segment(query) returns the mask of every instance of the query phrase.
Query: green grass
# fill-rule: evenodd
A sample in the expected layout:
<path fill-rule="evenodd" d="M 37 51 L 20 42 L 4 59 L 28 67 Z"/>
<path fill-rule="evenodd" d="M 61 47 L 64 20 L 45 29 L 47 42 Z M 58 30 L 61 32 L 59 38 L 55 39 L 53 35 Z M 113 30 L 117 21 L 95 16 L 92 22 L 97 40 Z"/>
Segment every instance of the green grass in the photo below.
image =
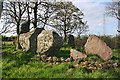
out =
<path fill-rule="evenodd" d="M 120 76 L 120 67 L 116 68 L 117 69 L 113 69 L 103 70 L 105 69 L 97 70 L 93 71 L 89 70 L 82 66 L 76 67 L 78 68 L 73 68 L 73 64 L 71 62 L 65 63 L 63 63 L 51 65 L 45 62 L 40 61 L 39 58 L 36 58 L 36 55 L 31 53 L 27 53 L 21 50 L 15 50 L 15 46 L 11 44 L 7 44 L 2 46 L 2 77 L 5 78 L 119 78 Z M 59 57 L 63 57 L 66 58 L 70 56 L 70 49 L 75 47 L 73 47 L 65 45 L 61 48 L 61 51 L 55 56 Z M 119 62 L 120 60 L 120 49 L 116 50 L 113 50 L 113 58 L 110 60 L 107 61 L 115 62 Z M 91 61 L 96 61 L 93 59 L 92 58 L 97 55 L 88 55 L 88 56 L 86 60 Z M 105 62 L 102 59 L 97 56 L 99 58 L 98 61 L 103 62 Z M 77 49 L 80 51 L 85 51 L 82 49 Z"/>

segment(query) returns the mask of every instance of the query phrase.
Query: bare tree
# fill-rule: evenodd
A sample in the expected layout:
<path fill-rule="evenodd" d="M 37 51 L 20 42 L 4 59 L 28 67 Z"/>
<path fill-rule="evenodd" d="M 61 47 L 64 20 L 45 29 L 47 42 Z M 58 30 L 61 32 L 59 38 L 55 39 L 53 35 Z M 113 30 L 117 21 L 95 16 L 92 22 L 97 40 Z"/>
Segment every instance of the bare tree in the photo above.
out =
<path fill-rule="evenodd" d="M 58 10 L 56 12 L 51 18 L 51 23 L 55 25 L 51 26 L 54 27 L 59 33 L 63 33 L 64 35 L 64 40 L 66 43 L 66 39 L 68 34 L 71 34 L 77 31 L 78 32 L 81 34 L 82 33 L 88 28 L 88 26 L 84 26 L 87 24 L 82 21 L 84 14 L 83 15 L 82 11 L 72 4 L 72 2 L 59 2 L 56 7 L 57 7 Z"/>
<path fill-rule="evenodd" d="M 34 11 L 34 17 L 33 20 L 34 18 L 33 24 L 35 29 L 37 26 L 37 16 L 38 6 L 40 3 L 39 4 L 36 0 L 36 2 L 33 2 L 35 6 L 32 8 Z"/>
<path fill-rule="evenodd" d="M 26 8 L 28 5 L 29 4 L 25 5 L 27 4 L 23 2 L 12 2 L 8 0 L 9 1 L 4 2 L 4 7 L 3 5 L 4 10 L 3 11 L 3 15 L 7 17 L 5 17 L 3 18 L 7 24 L 11 24 L 15 25 L 17 29 L 16 28 L 17 36 L 17 44 L 16 48 L 19 49 L 21 48 L 19 43 L 19 39 L 20 31 L 19 31 L 21 23 L 22 23 L 23 19 L 22 18 L 26 10 Z M 6 26 L 7 28 L 7 25 Z"/>
<path fill-rule="evenodd" d="M 86 22 L 83 23 L 85 24 L 80 25 L 81 24 L 77 24 L 79 25 L 76 30 L 73 32 L 77 32 L 75 33 L 80 36 L 81 34 L 87 32 L 89 27 L 87 24 L 87 20 Z"/>
<path fill-rule="evenodd" d="M 35 29 L 37 26 L 42 26 L 40 27 L 45 28 L 46 24 L 47 25 L 51 26 L 48 24 L 48 22 L 50 18 L 54 13 L 56 11 L 55 4 L 54 2 L 53 4 L 54 0 L 53 2 L 49 2 L 49 0 L 43 0 L 39 1 L 38 3 L 38 1 L 30 3 L 33 4 L 31 7 L 32 10 L 34 15 L 33 14 L 32 22 L 34 26 Z"/>
<path fill-rule="evenodd" d="M 108 4 L 107 4 L 105 12 L 107 16 L 108 15 L 116 18 L 119 20 L 120 20 L 120 11 L 117 10 L 119 10 L 119 6 L 117 5 L 120 5 L 120 4 L 119 0 L 111 0 L 114 2 L 112 2 Z"/>
<path fill-rule="evenodd" d="M 13 33 L 14 34 L 16 32 L 15 27 L 15 25 L 7 24 L 9 23 L 4 23 L 0 30 L 0 35 L 8 33 Z"/>
<path fill-rule="evenodd" d="M 118 30 L 116 31 L 120 32 L 120 1 L 118 0 L 112 0 L 113 2 L 108 4 L 106 7 L 106 11 L 105 9 L 106 12 L 105 13 L 110 16 L 115 17 L 117 20 L 118 18 Z"/>
<path fill-rule="evenodd" d="M 26 2 L 12 2 L 8 0 L 7 3 L 5 0 L 4 5 L 3 17 L 4 15 L 5 17 L 3 19 L 7 24 L 3 26 L 2 30 L 4 30 L 0 33 L 10 32 L 10 30 L 9 29 L 14 26 L 15 28 L 16 26 L 17 38 L 17 47 L 15 48 L 19 49 L 20 47 L 19 40 L 20 30 L 20 26 L 23 26 L 22 22 L 23 23 L 24 21 L 25 25 L 29 20 L 30 23 L 30 15 L 28 10 L 31 8 L 33 11 L 34 16 L 33 17 L 31 20 L 32 20 L 34 27 L 35 29 L 38 25 L 38 22 L 45 25 L 42 26 L 44 27 L 47 23 L 47 21 L 49 17 L 52 13 L 51 11 L 52 11 L 51 5 L 52 6 L 51 2 L 42 0 L 38 2 L 37 0 L 36 2 L 34 1 L 30 3 L 28 2 L 24 3 Z M 28 20 L 26 23 L 26 19 L 28 16 Z M 43 11 L 43 13 L 40 12 Z M 50 14 L 50 15 L 48 14 L 49 12 Z M 12 24 L 13 26 L 10 25 Z M 4 31 L 5 30 L 7 31 Z"/>

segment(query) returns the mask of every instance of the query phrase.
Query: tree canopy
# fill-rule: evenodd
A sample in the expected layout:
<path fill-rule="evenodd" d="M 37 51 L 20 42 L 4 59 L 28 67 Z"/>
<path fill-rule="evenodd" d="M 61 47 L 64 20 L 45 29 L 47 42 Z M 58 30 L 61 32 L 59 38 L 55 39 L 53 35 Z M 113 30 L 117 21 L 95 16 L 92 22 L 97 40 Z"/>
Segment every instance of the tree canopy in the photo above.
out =
<path fill-rule="evenodd" d="M 71 3 L 73 2 L 58 2 L 56 8 L 57 6 L 57 10 L 55 14 L 51 17 L 51 24 L 55 25 L 51 27 L 54 27 L 57 31 L 58 32 L 62 34 L 64 34 L 64 39 L 66 42 L 66 38 L 68 34 L 71 34 L 77 32 L 80 34 L 86 31 L 87 27 L 88 29 L 87 22 L 83 22 L 83 20 L 82 20 L 84 15 L 82 11 L 78 8 Z"/>
<path fill-rule="evenodd" d="M 111 0 L 114 2 L 112 2 L 108 4 L 107 4 L 105 12 L 107 15 L 117 18 L 119 21 L 120 19 L 120 1 L 119 0 L 115 1 L 117 0 Z"/>
<path fill-rule="evenodd" d="M 9 0 L 7 2 L 5 1 L 3 6 L 4 10 L 2 14 L 3 15 L 2 18 L 4 20 L 5 24 L 3 28 L 6 29 L 6 32 L 9 32 L 9 28 L 10 29 L 14 27 L 14 29 L 17 34 L 17 40 L 19 46 L 19 44 L 20 26 L 21 28 L 22 24 L 27 20 L 30 20 L 30 24 L 31 23 L 33 24 L 33 28 L 40 26 L 43 28 L 47 25 L 49 28 L 49 26 L 54 28 L 58 33 L 64 34 L 64 39 L 66 42 L 66 36 L 69 34 L 75 33 L 80 34 L 87 31 L 88 26 L 86 20 L 84 23 L 83 19 L 84 15 L 82 11 L 70 2 L 57 2 L 55 1 L 53 2 L 41 0 L 37 2 L 13 2 Z M 18 49 L 19 47 L 18 45 Z"/>

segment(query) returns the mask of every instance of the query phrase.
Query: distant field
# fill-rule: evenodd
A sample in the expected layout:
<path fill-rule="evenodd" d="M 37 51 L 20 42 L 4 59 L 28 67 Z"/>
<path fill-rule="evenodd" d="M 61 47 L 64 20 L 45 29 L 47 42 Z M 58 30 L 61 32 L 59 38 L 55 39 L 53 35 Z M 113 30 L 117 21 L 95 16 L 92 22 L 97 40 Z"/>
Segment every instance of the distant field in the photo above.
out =
<path fill-rule="evenodd" d="M 2 41 L 2 44 L 13 44 L 13 41 Z"/>
<path fill-rule="evenodd" d="M 81 66 L 74 68 L 73 65 L 77 62 L 71 62 L 55 64 L 51 65 L 46 62 L 41 61 L 37 56 L 31 53 L 27 53 L 21 50 L 15 50 L 15 46 L 11 44 L 5 44 L 7 45 L 3 45 L 2 50 L 2 77 L 5 78 L 120 78 L 120 66 L 116 68 L 110 69 L 104 69 L 96 70 L 92 71 L 83 66 Z M 68 58 L 70 56 L 70 52 L 68 51 L 73 47 L 65 45 L 61 48 L 61 52 L 58 53 L 57 57 L 61 57 Z M 120 62 L 120 49 L 114 49 L 113 52 L 113 58 L 110 60 L 109 60 L 105 62 Z M 95 61 L 91 58 L 95 56 L 92 56 L 88 55 L 88 59 L 87 57 L 86 61 Z M 101 58 L 97 59 L 98 62 L 104 62 Z M 82 49 L 77 49 L 80 51 L 84 52 L 84 50 Z M 10 43 L 12 42 L 7 42 Z"/>

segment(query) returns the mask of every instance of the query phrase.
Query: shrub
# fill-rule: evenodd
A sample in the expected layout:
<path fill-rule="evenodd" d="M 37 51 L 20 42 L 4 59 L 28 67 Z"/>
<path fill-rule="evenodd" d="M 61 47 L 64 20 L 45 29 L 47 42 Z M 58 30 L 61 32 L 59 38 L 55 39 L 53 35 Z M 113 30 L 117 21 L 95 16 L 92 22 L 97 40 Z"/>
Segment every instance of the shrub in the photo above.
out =
<path fill-rule="evenodd" d="M 106 35 L 102 36 L 97 36 L 100 38 L 111 48 L 114 49 L 120 49 L 120 36 L 117 35 L 113 37 L 109 35 Z M 79 36 L 75 38 L 75 48 L 79 49 L 84 48 L 85 43 L 87 42 L 88 36 L 86 35 L 82 36 L 81 37 Z"/>
<path fill-rule="evenodd" d="M 75 47 L 78 48 L 84 47 L 84 46 L 87 41 L 88 37 L 89 36 L 85 35 L 81 37 L 79 36 L 75 38 Z"/>

